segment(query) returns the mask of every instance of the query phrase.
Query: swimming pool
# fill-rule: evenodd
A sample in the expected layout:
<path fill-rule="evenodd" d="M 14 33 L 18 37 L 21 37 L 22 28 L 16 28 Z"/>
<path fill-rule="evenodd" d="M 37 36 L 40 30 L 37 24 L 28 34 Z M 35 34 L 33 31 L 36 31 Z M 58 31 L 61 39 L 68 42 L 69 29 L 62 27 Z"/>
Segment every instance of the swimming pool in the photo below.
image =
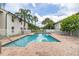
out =
<path fill-rule="evenodd" d="M 34 42 L 60 42 L 60 41 L 51 36 L 47 34 L 34 34 L 30 36 L 26 36 L 17 40 L 4 45 L 6 47 L 24 47 L 29 45 L 30 44 Z"/>

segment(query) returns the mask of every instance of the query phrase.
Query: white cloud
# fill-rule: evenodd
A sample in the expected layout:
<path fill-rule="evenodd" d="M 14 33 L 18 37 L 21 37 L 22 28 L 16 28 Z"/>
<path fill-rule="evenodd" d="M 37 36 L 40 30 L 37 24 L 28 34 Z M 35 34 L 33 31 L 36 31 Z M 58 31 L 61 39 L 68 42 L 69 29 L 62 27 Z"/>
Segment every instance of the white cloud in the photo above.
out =
<path fill-rule="evenodd" d="M 39 22 L 41 25 L 41 23 L 44 19 L 48 17 L 49 18 L 53 20 L 55 22 L 59 21 L 69 16 L 78 12 L 77 10 L 76 12 L 76 8 L 79 8 L 79 4 L 73 4 L 63 3 L 65 4 L 60 4 L 60 9 L 57 13 L 53 14 L 50 14 L 42 16 L 38 15 L 38 13 L 35 13 L 35 15 L 39 18 Z M 38 24 L 38 23 L 37 22 L 37 24 Z"/>
<path fill-rule="evenodd" d="M 36 22 L 37 26 L 42 27 L 44 25 L 41 24 L 44 19 L 44 18 L 37 13 L 33 14 L 38 17 L 38 20 L 37 24 Z"/>
<path fill-rule="evenodd" d="M 61 16 L 60 16 L 52 14 L 43 16 L 41 16 L 37 13 L 35 13 L 35 16 L 37 16 L 39 21 L 38 20 L 37 25 L 41 27 L 43 25 L 41 24 L 44 19 L 48 17 L 49 18 L 55 22 L 57 22 L 71 15 L 76 13 L 76 10 L 75 12 L 73 11 L 68 10 L 70 11 L 66 11 L 65 9 L 61 9 L 56 13 L 58 14 L 63 13 L 61 14 L 66 14 Z"/>
<path fill-rule="evenodd" d="M 66 17 L 67 16 L 60 16 L 60 17 L 52 15 L 41 16 L 37 13 L 35 13 L 35 16 L 37 16 L 39 21 L 37 22 L 37 26 L 42 27 L 43 26 L 42 23 L 43 20 L 48 17 L 49 18 L 53 20 L 55 22 L 56 22 Z"/>
<path fill-rule="evenodd" d="M 55 22 L 56 22 L 63 19 L 64 18 L 68 16 L 60 16 L 60 17 L 52 15 L 46 15 L 48 16 L 43 16 L 43 19 L 47 18 L 47 17 L 54 21 Z"/>
<path fill-rule="evenodd" d="M 46 15 L 42 16 L 41 17 L 38 13 L 34 13 L 34 15 L 38 17 L 39 22 L 37 22 L 38 26 L 42 26 L 41 23 L 46 17 L 48 17 L 52 19 L 52 20 L 56 22 L 63 19 L 64 18 L 73 14 L 77 12 L 79 12 L 79 4 L 77 3 L 62 3 L 60 4 L 56 3 L 52 3 L 54 4 L 58 4 L 60 9 L 55 13 L 53 14 L 54 13 Z M 20 8 L 24 6 L 24 5 L 27 6 L 29 5 L 27 4 L 28 5 L 24 4 L 20 4 L 14 3 L 11 3 L 7 4 L 6 8 L 8 11 L 17 12 L 19 9 Z M 48 5 L 46 4 L 42 4 L 38 7 L 40 8 L 41 7 L 46 7 Z M 33 7 L 36 8 L 36 4 L 34 3 L 32 3 Z M 48 2 L 48 4 L 49 4 L 49 3 Z M 41 10 L 40 9 L 40 11 L 41 11 Z M 33 14 L 33 11 L 32 12 Z"/>
<path fill-rule="evenodd" d="M 35 3 L 32 3 L 33 7 L 35 8 L 36 7 Z"/>
<path fill-rule="evenodd" d="M 60 9 L 63 11 L 64 12 L 64 11 L 69 13 L 70 11 L 70 13 L 73 12 L 78 12 L 79 10 L 79 3 L 67 3 L 63 4 L 60 4 L 60 7 L 64 7 Z M 64 9 L 65 10 L 63 10 L 63 9 Z"/>
<path fill-rule="evenodd" d="M 75 10 L 78 9 L 79 9 L 79 4 L 73 4 L 63 3 L 65 4 L 60 4 L 60 10 L 56 13 L 51 15 L 47 15 L 51 18 L 56 20 L 54 21 L 56 22 L 63 19 L 64 18 L 73 14 L 77 13 L 79 10 Z M 55 15 L 55 16 L 54 17 L 54 15 Z"/>
<path fill-rule="evenodd" d="M 19 8 L 23 7 L 19 4 L 15 3 L 8 3 L 7 5 L 6 3 L 5 9 L 12 12 L 16 12 L 20 9 Z"/>
<path fill-rule="evenodd" d="M 37 16 L 40 22 L 41 21 L 43 20 L 41 16 L 37 13 L 35 13 L 35 16 Z"/>

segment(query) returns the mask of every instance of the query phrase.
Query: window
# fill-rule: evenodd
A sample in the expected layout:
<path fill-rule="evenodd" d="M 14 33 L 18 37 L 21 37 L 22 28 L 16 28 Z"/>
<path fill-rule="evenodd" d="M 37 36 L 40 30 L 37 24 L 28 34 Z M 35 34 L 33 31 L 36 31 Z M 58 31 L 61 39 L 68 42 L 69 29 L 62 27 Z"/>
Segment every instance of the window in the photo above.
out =
<path fill-rule="evenodd" d="M 23 22 L 21 19 L 21 24 L 22 26 Z"/>
<path fill-rule="evenodd" d="M 22 25 L 22 19 L 19 19 L 19 23 L 20 21 Z"/>
<path fill-rule="evenodd" d="M 24 29 L 25 30 L 26 30 L 25 26 Z"/>
<path fill-rule="evenodd" d="M 22 28 L 21 26 L 21 30 L 22 32 Z"/>
<path fill-rule="evenodd" d="M 14 22 L 15 16 L 12 16 L 12 22 Z"/>
<path fill-rule="evenodd" d="M 22 25 L 22 20 L 21 23 Z"/>
<path fill-rule="evenodd" d="M 12 34 L 14 31 L 14 27 L 12 25 L 11 30 L 12 28 Z"/>
<path fill-rule="evenodd" d="M 24 32 L 22 26 L 21 29 L 21 34 L 25 33 Z"/>
<path fill-rule="evenodd" d="M 21 19 L 19 19 L 19 22 L 21 22 Z"/>

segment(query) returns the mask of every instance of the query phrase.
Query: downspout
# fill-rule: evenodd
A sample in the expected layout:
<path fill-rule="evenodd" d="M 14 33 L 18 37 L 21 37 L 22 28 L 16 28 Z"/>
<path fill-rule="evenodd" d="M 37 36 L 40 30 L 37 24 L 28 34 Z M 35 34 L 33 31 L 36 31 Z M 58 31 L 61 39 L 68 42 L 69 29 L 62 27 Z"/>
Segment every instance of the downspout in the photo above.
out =
<path fill-rule="evenodd" d="M 5 36 L 7 36 L 7 14 L 6 12 L 5 21 Z"/>

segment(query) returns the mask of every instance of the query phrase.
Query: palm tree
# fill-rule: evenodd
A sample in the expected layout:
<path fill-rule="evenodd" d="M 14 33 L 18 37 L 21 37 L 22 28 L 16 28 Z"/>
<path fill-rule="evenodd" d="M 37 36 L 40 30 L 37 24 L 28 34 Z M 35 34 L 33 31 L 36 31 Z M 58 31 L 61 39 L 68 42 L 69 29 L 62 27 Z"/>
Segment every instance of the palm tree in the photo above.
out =
<path fill-rule="evenodd" d="M 19 12 L 16 12 L 15 14 L 20 17 L 24 20 L 24 30 L 25 28 L 25 21 L 26 23 L 25 18 L 26 17 L 25 10 L 23 9 L 19 9 Z"/>
<path fill-rule="evenodd" d="M 37 16 L 33 16 L 33 20 L 35 23 L 36 26 L 36 23 L 38 20 Z"/>
<path fill-rule="evenodd" d="M 32 20 L 31 10 L 27 9 L 28 10 L 25 10 L 26 17 L 25 17 L 28 23 L 30 23 Z"/>
<path fill-rule="evenodd" d="M 34 21 L 32 20 L 33 18 L 31 14 L 28 14 L 26 18 L 28 22 L 28 23 L 32 23 Z"/>
<path fill-rule="evenodd" d="M 28 8 L 27 10 L 25 9 L 19 9 L 19 12 L 14 13 L 19 17 L 21 17 L 24 21 L 24 30 L 25 28 L 26 21 L 28 21 L 29 23 L 29 21 L 31 17 L 30 18 L 31 14 L 30 16 L 31 12 Z"/>

